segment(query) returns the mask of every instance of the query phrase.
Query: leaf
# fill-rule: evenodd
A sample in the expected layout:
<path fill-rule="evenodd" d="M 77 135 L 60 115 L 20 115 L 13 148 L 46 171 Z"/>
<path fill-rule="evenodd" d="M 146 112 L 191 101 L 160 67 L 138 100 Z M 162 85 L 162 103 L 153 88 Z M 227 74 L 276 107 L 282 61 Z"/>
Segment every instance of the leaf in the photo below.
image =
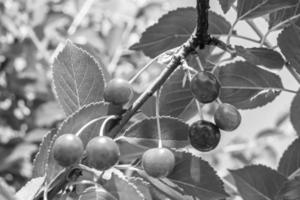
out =
<path fill-rule="evenodd" d="M 185 73 L 183 69 L 180 68 L 173 73 L 165 83 L 162 88 L 160 97 L 159 101 L 160 109 L 160 114 L 162 115 L 174 117 L 178 117 L 186 108 L 191 102 L 194 98 L 192 93 L 191 92 L 188 79 L 184 84 L 184 81 Z"/>
<path fill-rule="evenodd" d="M 14 189 L 6 183 L 4 179 L 0 178 L 0 199 L 7 200 L 16 200 L 16 198 L 14 196 Z"/>
<path fill-rule="evenodd" d="M 252 1 L 246 0 L 238 0 L 237 9 L 238 19 L 241 20 L 250 19 L 263 16 L 264 15 L 283 9 L 288 8 L 294 6 L 297 2 L 297 0 L 284 0 L 286 1 L 278 0 L 250 0 Z"/>
<path fill-rule="evenodd" d="M 32 200 L 40 189 L 45 181 L 45 176 L 41 177 L 35 178 L 31 180 L 23 187 L 17 192 L 16 197 L 17 199 L 24 200 L 24 199 L 28 200 Z"/>
<path fill-rule="evenodd" d="M 131 177 L 130 176 L 129 181 L 134 184 L 137 188 L 143 195 L 145 199 L 146 200 L 152 200 L 152 197 L 150 191 L 150 184 L 142 179 L 142 178 L 135 177 Z"/>
<path fill-rule="evenodd" d="M 299 28 L 295 26 L 290 26 L 286 28 L 282 31 L 282 32 L 278 37 L 278 45 L 284 55 L 293 68 L 295 68 L 298 73 L 300 73 L 300 28 Z"/>
<path fill-rule="evenodd" d="M 193 32 L 196 25 L 197 14 L 195 8 L 180 8 L 170 12 L 162 16 L 157 23 L 147 28 L 143 34 L 139 42 L 130 47 L 131 50 L 143 50 L 144 54 L 152 58 L 166 51 L 181 45 L 188 39 Z M 230 23 L 226 21 L 223 17 L 213 12 L 209 12 L 209 33 L 219 35 L 228 33 L 231 27 Z"/>
<path fill-rule="evenodd" d="M 300 167 L 300 138 L 298 138 L 290 145 L 284 153 L 280 160 L 279 164 L 278 169 L 279 172 L 287 177 L 291 175 L 297 171 Z"/>
<path fill-rule="evenodd" d="M 220 96 L 221 101 L 229 103 L 235 106 L 240 109 L 252 109 L 261 106 L 263 106 L 272 101 L 279 95 L 283 86 L 281 80 L 279 76 L 275 74 L 260 68 L 247 62 L 234 62 L 236 63 L 231 63 L 225 66 L 221 67 L 217 73 L 218 78 L 221 83 L 222 87 L 221 91 Z"/>
<path fill-rule="evenodd" d="M 60 126 L 55 136 L 54 140 L 62 134 L 71 133 L 75 134 L 82 127 L 92 120 L 106 115 L 108 105 L 102 102 L 97 102 L 83 107 L 79 110 L 66 118 Z M 92 124 L 85 129 L 80 136 L 84 146 L 88 143 L 88 141 L 99 134 L 99 130 L 102 123 L 104 119 L 96 122 L 97 123 Z M 56 176 L 58 172 L 64 169 L 58 165 L 54 159 L 52 152 L 50 152 L 47 169 L 47 180 L 50 180 Z M 51 143 L 51 148 L 53 147 L 53 139 Z"/>
<path fill-rule="evenodd" d="M 144 200 L 144 198 L 141 192 L 138 191 L 136 186 L 124 178 L 122 178 L 117 175 L 113 173 L 110 179 L 103 184 L 103 187 L 113 195 L 116 199 L 121 200 Z"/>
<path fill-rule="evenodd" d="M 150 190 L 153 200 L 167 199 L 178 200 L 190 200 L 190 198 L 181 191 L 180 188 L 169 180 L 165 178 L 164 179 L 160 179 L 154 178 L 146 174 L 148 173 L 144 172 L 146 171 L 141 170 L 137 171 L 138 175 L 149 182 L 151 184 L 149 190 L 150 188 Z"/>
<path fill-rule="evenodd" d="M 267 68 L 272 69 L 282 69 L 285 63 L 285 62 L 281 55 L 277 52 L 271 49 L 263 48 L 245 48 L 241 46 L 236 46 L 237 54 L 245 59 L 245 60 L 254 65 L 261 65 Z"/>
<path fill-rule="evenodd" d="M 251 165 L 253 166 L 248 166 L 241 169 L 235 170 L 229 170 L 234 179 L 239 192 L 244 200 L 273 200 L 275 196 L 281 187 L 287 179 L 283 176 L 274 170 L 265 166 L 259 165 Z"/>
<path fill-rule="evenodd" d="M 200 158 L 193 155 L 189 153 L 183 152 L 176 152 L 176 164 L 174 169 L 167 179 L 169 179 L 180 187 L 182 191 L 180 192 L 187 195 L 191 195 L 194 199 L 217 200 L 226 198 L 228 196 L 224 190 L 222 181 L 220 179 L 216 174 L 213 168 L 205 161 Z"/>
<path fill-rule="evenodd" d="M 299 200 L 300 198 L 300 177 L 297 177 L 293 179 L 286 182 L 282 188 L 280 190 L 277 195 L 276 200 Z"/>
<path fill-rule="evenodd" d="M 107 112 L 108 106 L 109 105 L 103 102 L 96 102 L 98 103 L 93 103 L 85 106 L 83 107 L 75 113 L 72 114 L 72 115 L 65 119 L 61 125 L 58 130 L 57 136 L 59 136 L 66 133 L 72 133 L 74 134 L 85 125 L 89 122 L 97 118 L 104 117 L 105 117 Z M 80 137 L 84 145 L 85 146 L 88 142 L 89 141 L 96 136 L 98 136 L 100 127 L 102 123 L 103 119 L 87 127 L 81 135 L 80 133 Z"/>
<path fill-rule="evenodd" d="M 130 138 L 121 137 L 117 139 L 116 142 L 118 145 L 121 153 L 120 158 L 119 160 L 122 162 L 129 163 L 133 160 L 141 156 L 145 151 L 149 149 L 148 147 L 142 146 L 138 144 L 134 143 L 130 143 Z"/>
<path fill-rule="evenodd" d="M 298 135 L 300 135 L 300 117 L 299 119 L 300 113 L 300 91 L 299 91 L 294 98 L 291 104 L 290 111 L 290 119 L 292 124 Z"/>
<path fill-rule="evenodd" d="M 57 132 L 57 129 L 52 129 L 54 130 L 49 131 L 44 137 L 40 145 L 38 153 L 37 153 L 33 162 L 33 167 L 32 178 L 40 177 L 45 175 L 46 171 L 46 167 L 48 162 L 50 146 L 51 146 L 51 142 L 53 138 Z"/>
<path fill-rule="evenodd" d="M 275 31 L 286 27 L 290 25 L 295 22 L 298 26 L 299 23 L 300 11 L 298 8 L 299 1 L 294 7 L 283 9 L 281 9 L 277 11 L 270 14 L 269 19 L 269 29 L 273 31 Z"/>
<path fill-rule="evenodd" d="M 71 114 L 83 106 L 95 102 L 101 101 L 103 98 L 103 93 L 105 84 L 102 71 L 99 65 L 95 59 L 89 54 L 85 51 L 77 47 L 69 41 L 68 41 L 66 45 L 62 51 L 57 57 L 53 65 L 53 77 L 55 89 L 58 99 L 64 110 L 67 115 Z"/>
<path fill-rule="evenodd" d="M 102 188 L 100 187 L 88 187 L 84 192 L 80 194 L 79 199 L 80 200 L 118 200 L 114 197 L 108 192 Z"/>
<path fill-rule="evenodd" d="M 219 2 L 223 11 L 225 14 L 229 11 L 231 7 L 235 2 L 235 0 L 219 0 Z"/>
<path fill-rule="evenodd" d="M 161 132 L 162 138 L 162 145 L 166 147 L 173 148 L 179 148 L 184 147 L 189 144 L 188 139 L 188 133 L 189 125 L 177 119 L 169 117 L 160 117 Z M 137 144 L 142 146 L 149 147 L 157 147 L 158 143 L 158 134 L 156 122 L 156 118 L 151 118 L 136 123 L 132 125 L 125 131 L 124 136 L 129 143 Z"/>

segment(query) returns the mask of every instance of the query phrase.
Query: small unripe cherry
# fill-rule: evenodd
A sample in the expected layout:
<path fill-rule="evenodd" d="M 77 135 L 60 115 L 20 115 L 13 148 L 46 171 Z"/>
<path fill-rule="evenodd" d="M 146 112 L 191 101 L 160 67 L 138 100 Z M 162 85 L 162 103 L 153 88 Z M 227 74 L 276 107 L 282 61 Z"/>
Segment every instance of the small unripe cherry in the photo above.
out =
<path fill-rule="evenodd" d="M 217 99 L 219 95 L 220 87 L 221 87 L 219 82 L 216 78 L 215 75 L 209 72 L 202 71 L 195 75 L 192 79 L 190 84 L 190 88 L 193 95 L 199 102 L 204 103 L 210 103 Z"/>
<path fill-rule="evenodd" d="M 117 163 L 119 159 L 120 155 L 120 151 L 118 146 L 115 141 L 111 138 L 106 136 L 99 136 L 94 138 L 89 141 L 86 147 L 88 161 L 89 165 L 99 170 L 104 170 L 108 169 Z"/>
<path fill-rule="evenodd" d="M 236 129 L 240 125 L 241 121 L 241 116 L 239 112 L 236 107 L 232 105 L 227 103 L 222 103 L 224 104 L 220 104 L 216 111 L 214 115 L 214 120 L 217 126 L 221 129 L 225 131 L 232 131 Z"/>
<path fill-rule="evenodd" d="M 212 123 L 204 120 L 199 120 L 201 121 L 194 122 L 189 128 L 189 136 L 190 144 L 196 149 L 200 151 L 205 152 L 210 151 L 216 148 L 219 143 L 220 139 L 220 131 L 218 127 Z"/>
<path fill-rule="evenodd" d="M 146 173 L 151 176 L 156 178 L 160 178 L 168 176 L 172 171 L 174 169 L 175 163 L 175 157 L 173 153 L 169 149 L 165 148 L 154 148 L 150 149 L 145 152 L 144 153 L 142 157 L 142 165 Z"/>
<path fill-rule="evenodd" d="M 123 105 L 129 102 L 130 100 L 133 96 L 133 89 L 131 85 L 128 81 L 122 79 L 116 78 L 118 79 L 113 79 L 110 81 L 108 83 L 104 91 L 104 97 L 105 101 L 118 105 Z"/>
<path fill-rule="evenodd" d="M 82 155 L 84 150 L 83 144 L 80 138 L 77 136 L 73 134 L 63 134 L 56 139 L 53 145 L 53 155 L 58 164 L 64 167 L 67 167 L 78 162 Z"/>

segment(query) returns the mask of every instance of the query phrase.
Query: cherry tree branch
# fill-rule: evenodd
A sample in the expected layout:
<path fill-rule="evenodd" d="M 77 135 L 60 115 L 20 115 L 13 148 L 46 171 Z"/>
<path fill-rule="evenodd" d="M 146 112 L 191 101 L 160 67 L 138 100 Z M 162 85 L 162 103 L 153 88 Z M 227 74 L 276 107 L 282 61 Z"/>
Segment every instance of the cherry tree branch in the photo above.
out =
<path fill-rule="evenodd" d="M 178 52 L 174 54 L 170 62 L 167 67 L 163 70 L 159 76 L 139 97 L 132 105 L 123 115 L 118 123 L 113 127 L 109 133 L 110 136 L 114 138 L 120 133 L 122 129 L 127 123 L 130 119 L 142 106 L 157 90 L 161 88 L 161 87 L 170 76 L 177 68 L 187 56 L 194 52 L 198 48 L 202 49 L 209 44 L 210 38 L 208 31 L 208 16 L 209 4 L 209 0 L 197 0 L 197 23 L 195 31 L 185 43 L 180 47 Z"/>

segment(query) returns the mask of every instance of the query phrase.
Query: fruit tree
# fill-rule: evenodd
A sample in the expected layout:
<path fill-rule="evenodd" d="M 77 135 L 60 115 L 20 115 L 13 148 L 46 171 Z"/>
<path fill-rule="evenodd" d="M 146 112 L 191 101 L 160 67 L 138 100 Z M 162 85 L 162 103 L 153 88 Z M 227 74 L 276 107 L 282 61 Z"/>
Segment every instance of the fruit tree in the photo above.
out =
<path fill-rule="evenodd" d="M 194 7 L 178 8 L 158 16 L 155 23 L 141 29 L 142 24 L 148 24 L 147 20 L 136 21 L 144 15 L 158 15 L 150 10 L 163 2 L 151 1 L 137 12 L 134 20 L 129 20 L 120 12 L 117 20 L 111 17 L 112 8 L 105 14 L 88 15 L 89 10 L 97 10 L 96 1 L 86 0 L 80 7 L 68 29 L 59 27 L 59 23 L 52 23 L 52 30 L 44 25 L 57 18 L 43 17 L 45 21 L 34 28 L 29 28 L 31 23 L 38 23 L 40 15 L 31 11 L 25 19 L 12 16 L 15 22 L 11 23 L 6 15 L 1 19 L 8 32 L 18 32 L 18 27 L 10 24 L 19 23 L 28 37 L 11 40 L 13 45 L 23 40 L 31 44 L 42 64 L 48 67 L 47 75 L 52 79 L 45 87 L 48 93 L 54 94 L 51 102 L 58 103 L 61 115 L 51 126 L 44 125 L 52 109 L 31 119 L 29 114 L 16 129 L 39 127 L 31 121 L 46 119 L 39 129 L 46 128 L 50 131 L 44 136 L 34 157 L 30 180 L 14 193 L 4 178 L 0 183 L 0 199 L 52 200 L 56 199 L 69 200 L 209 200 L 300 200 L 300 140 L 281 129 L 286 122 L 300 135 L 300 96 L 298 92 L 300 81 L 300 0 L 195 0 Z M 242 116 L 250 109 L 255 112 L 275 102 L 283 94 L 292 95 L 292 103 L 273 128 L 261 131 L 258 135 L 245 142 L 237 137 L 243 134 L 240 128 L 250 123 Z M 24 96 L 22 101 L 15 101 L 16 106 L 34 109 L 49 100 L 37 99 L 33 91 Z M 258 158 L 267 151 L 269 157 L 277 157 L 276 145 L 281 157 L 278 166 L 260 164 Z M 47 15 L 53 12 L 60 16 L 59 6 L 61 2 L 48 0 L 45 6 Z M 120 32 L 108 32 L 115 28 L 110 24 L 115 21 L 127 20 Z M 119 66 L 126 72 L 126 63 L 134 68 L 130 76 L 121 76 Z M 54 42 L 42 38 L 55 33 L 64 36 Z M 253 31 L 252 35 L 240 35 L 239 24 Z M 2 4 L 4 12 L 18 3 L 12 0 Z M 83 38 L 77 29 L 81 27 L 94 27 L 97 33 L 90 30 L 83 32 Z M 280 143 L 287 137 L 294 141 L 288 148 Z M 256 117 L 257 123 L 271 116 L 266 113 Z M 211 5 L 218 2 L 222 12 L 217 13 Z M 90 42 L 90 46 L 81 44 L 82 38 Z M 5 55 L 5 59 L 13 59 L 13 64 L 21 61 Z M 5 70 L 4 79 L 8 79 L 10 70 Z M 121 45 L 125 41 L 131 44 L 129 48 Z M 34 9 L 29 3 L 23 9 Z M 140 78 L 148 73 L 148 81 Z M 132 0 L 120 4 L 125 7 Z M 43 34 L 37 34 L 42 26 Z M 100 47 L 98 52 L 92 45 Z M 117 47 L 107 50 L 109 45 Z M 113 2 L 117 9 L 118 0 Z M 0 76 L 0 90 L 3 85 Z M 24 143 L 30 139 L 21 138 Z M 236 45 L 235 39 L 242 41 Z M 102 38 L 114 38 L 107 41 Z M 33 49 L 26 49 L 27 54 Z"/>

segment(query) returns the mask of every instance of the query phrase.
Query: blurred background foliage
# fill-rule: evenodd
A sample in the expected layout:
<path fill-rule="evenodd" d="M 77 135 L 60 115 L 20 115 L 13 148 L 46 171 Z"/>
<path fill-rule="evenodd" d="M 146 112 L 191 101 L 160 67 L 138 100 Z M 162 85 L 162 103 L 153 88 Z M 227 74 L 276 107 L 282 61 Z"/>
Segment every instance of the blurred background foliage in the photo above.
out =
<path fill-rule="evenodd" d="M 68 38 L 91 54 L 106 67 L 105 75 L 106 81 L 115 76 L 129 79 L 150 60 L 141 53 L 127 50 L 131 45 L 138 41 L 141 34 L 148 26 L 156 22 L 161 15 L 177 7 L 184 7 L 194 5 L 194 1 L 164 0 L 105 0 L 99 1 L 83 0 L 0 0 L 0 176 L 17 190 L 31 177 L 32 163 L 34 156 L 43 137 L 47 132 L 58 125 L 65 116 L 53 93 L 51 79 L 51 64 L 55 56 Z M 263 163 L 274 167 L 277 163 L 284 146 L 290 142 L 295 134 L 290 125 L 288 112 L 274 116 L 264 116 L 275 118 L 274 126 L 268 128 L 260 127 L 261 131 L 249 134 L 243 134 L 244 129 L 239 129 L 228 137 L 216 151 L 201 155 L 206 159 L 210 161 L 212 165 L 218 169 L 221 176 L 226 176 L 228 168 L 236 168 L 252 163 Z M 161 64 L 155 63 L 135 81 L 134 86 L 137 92 L 141 92 L 160 72 L 162 68 Z M 211 105 L 206 111 L 206 117 L 210 118 L 215 106 Z M 218 10 L 218 2 L 214 0 L 212 8 Z M 247 120 L 243 120 L 244 126 L 247 127 Z"/>

